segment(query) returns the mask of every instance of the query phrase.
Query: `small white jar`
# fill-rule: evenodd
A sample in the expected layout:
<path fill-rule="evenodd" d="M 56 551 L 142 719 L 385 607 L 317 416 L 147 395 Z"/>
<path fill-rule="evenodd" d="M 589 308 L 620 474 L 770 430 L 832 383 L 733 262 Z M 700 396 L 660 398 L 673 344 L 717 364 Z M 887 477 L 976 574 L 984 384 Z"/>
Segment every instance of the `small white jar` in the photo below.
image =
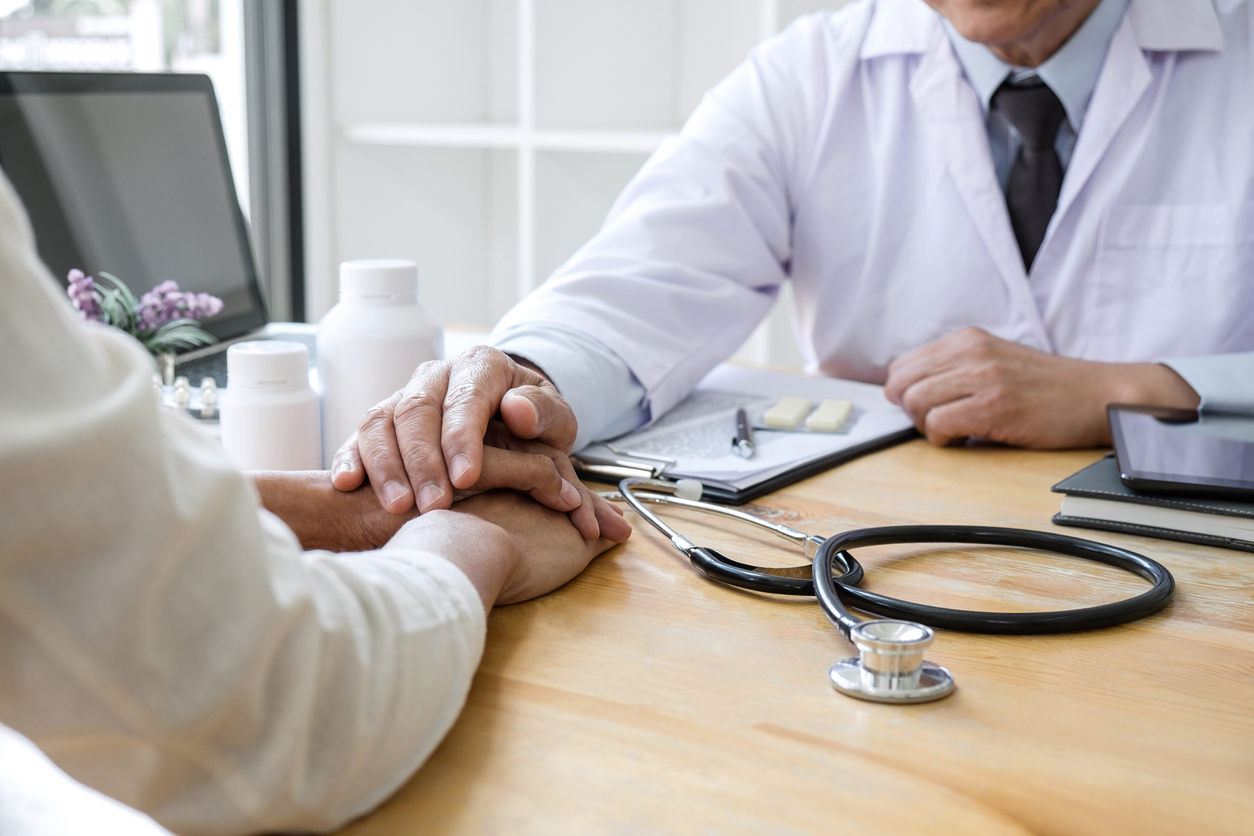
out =
<path fill-rule="evenodd" d="M 320 419 L 318 397 L 309 384 L 308 349 L 303 344 L 277 340 L 241 342 L 228 348 L 228 384 L 220 397 L 220 424 L 223 448 L 235 465 L 244 470 L 316 470 L 321 468 Z"/>
<path fill-rule="evenodd" d="M 405 260 L 373 259 L 343 262 L 340 268 L 340 301 L 319 322 L 317 336 L 319 378 L 322 391 L 323 467 L 330 467 L 336 451 L 357 428 L 361 417 L 370 409 L 404 387 L 420 364 L 443 356 L 443 332 L 440 323 L 419 303 L 417 263 Z"/>

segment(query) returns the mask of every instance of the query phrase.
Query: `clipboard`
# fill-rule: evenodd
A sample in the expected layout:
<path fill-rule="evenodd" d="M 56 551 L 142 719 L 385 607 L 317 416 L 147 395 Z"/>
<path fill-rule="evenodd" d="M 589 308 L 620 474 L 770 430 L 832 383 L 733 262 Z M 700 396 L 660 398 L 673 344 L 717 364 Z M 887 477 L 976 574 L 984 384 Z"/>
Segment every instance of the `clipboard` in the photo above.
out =
<path fill-rule="evenodd" d="M 571 456 L 578 474 L 585 480 L 614 484 L 628 476 L 698 479 L 704 485 L 703 499 L 737 506 L 863 455 L 917 436 L 910 416 L 884 398 L 882 387 L 858 382 L 722 364 L 701 380 L 687 399 L 649 425 L 608 442 L 592 443 Z M 739 406 L 755 412 L 786 395 L 806 397 L 816 404 L 824 399 L 843 398 L 854 401 L 856 418 L 835 434 L 755 429 L 755 455 L 747 460 L 734 455 L 735 411 Z"/>

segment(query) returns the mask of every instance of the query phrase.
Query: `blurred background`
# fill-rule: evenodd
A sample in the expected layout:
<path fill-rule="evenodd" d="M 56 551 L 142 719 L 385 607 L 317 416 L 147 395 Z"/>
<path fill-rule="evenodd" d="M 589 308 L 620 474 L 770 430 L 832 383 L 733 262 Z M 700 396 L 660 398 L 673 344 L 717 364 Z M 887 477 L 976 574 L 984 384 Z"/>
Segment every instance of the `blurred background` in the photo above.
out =
<path fill-rule="evenodd" d="M 680 127 L 706 90 L 742 61 L 752 46 L 807 13 L 838 9 L 849 0 L 29 0 L 0 0 L 0 69 L 207 73 L 215 86 L 239 199 L 249 223 L 271 318 L 314 322 L 336 301 L 338 262 L 363 257 L 407 257 L 419 263 L 422 301 L 446 324 L 488 328 L 525 293 L 542 282 L 598 230 L 617 194 L 665 137 Z M 793 340 L 787 288 L 771 314 L 740 351 L 740 358 L 783 365 L 800 363 Z"/>

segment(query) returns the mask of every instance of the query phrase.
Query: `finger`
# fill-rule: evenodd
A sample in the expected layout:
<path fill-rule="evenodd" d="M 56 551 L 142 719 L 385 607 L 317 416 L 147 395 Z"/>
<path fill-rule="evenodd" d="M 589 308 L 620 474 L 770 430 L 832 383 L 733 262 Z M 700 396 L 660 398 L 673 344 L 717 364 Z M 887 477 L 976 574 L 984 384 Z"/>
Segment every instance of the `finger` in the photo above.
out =
<path fill-rule="evenodd" d="M 359 424 L 357 436 L 358 450 L 374 491 L 382 507 L 392 514 L 404 514 L 414 507 L 414 496 L 396 441 L 392 415 L 398 396 L 395 395 L 368 411 Z"/>
<path fill-rule="evenodd" d="M 983 398 L 972 396 L 952 401 L 929 411 L 923 425 L 920 429 L 930 442 L 937 446 L 946 446 L 958 440 L 974 437 L 992 438 L 988 414 L 991 407 Z"/>
<path fill-rule="evenodd" d="M 995 340 L 988 333 L 979 328 L 969 327 L 952 333 L 904 353 L 889 363 L 885 385 L 885 395 L 893 403 L 900 404 L 905 391 L 924 378 L 950 370 L 961 363 L 963 359 L 971 357 L 982 351 L 988 341 Z"/>
<path fill-rule="evenodd" d="M 561 476 L 554 460 L 549 456 L 542 453 L 530 453 L 490 447 L 484 449 L 483 461 L 480 478 L 473 488 L 479 492 L 500 488 L 509 488 L 527 493 L 539 503 L 557 511 L 568 512 L 577 509 L 583 500 L 577 488 Z"/>
<path fill-rule="evenodd" d="M 442 429 L 440 437 L 449 477 L 453 486 L 460 488 L 470 487 L 479 481 L 482 462 L 483 439 L 490 421 L 499 409 L 503 395 L 516 384 L 532 384 L 540 381 L 539 375 L 518 365 L 500 351 L 484 346 L 477 346 L 461 354 L 451 363 L 446 395 L 443 401 Z"/>
<path fill-rule="evenodd" d="M 563 478 L 575 486 L 580 496 L 581 504 L 570 512 L 571 522 L 587 541 L 598 538 L 603 535 L 596 510 L 596 501 L 598 497 L 583 484 L 576 475 L 568 457 L 563 453 L 556 451 L 561 460 L 554 460 Z"/>
<path fill-rule="evenodd" d="M 366 474 L 358 449 L 357 435 L 355 432 L 337 452 L 331 464 L 332 484 L 337 490 L 344 492 L 351 492 L 363 484 Z"/>
<path fill-rule="evenodd" d="M 443 422 L 443 407 L 451 372 L 450 363 L 434 361 L 420 366 L 400 393 L 394 411 L 396 443 L 408 482 L 413 487 L 420 512 L 450 508 L 453 501 L 453 487 L 447 471 L 441 438 Z"/>
<path fill-rule="evenodd" d="M 624 517 L 622 509 L 614 503 L 594 494 L 591 503 L 597 519 L 602 538 L 617 543 L 625 542 L 630 536 L 632 532 L 631 526 Z"/>
<path fill-rule="evenodd" d="M 959 399 L 971 396 L 982 388 L 982 381 L 986 376 L 983 368 L 967 366 L 942 372 L 920 379 L 901 394 L 900 404 L 911 417 L 921 430 L 925 419 L 930 410 Z"/>
<path fill-rule="evenodd" d="M 580 499 L 578 506 L 572 510 L 552 505 L 537 496 L 538 501 L 556 510 L 570 510 L 570 520 L 586 541 L 600 537 L 600 529 L 592 500 L 594 496 L 578 478 L 568 456 L 561 451 L 541 442 L 517 438 L 508 432 L 500 421 L 492 421 L 489 425 L 487 437 L 492 445 L 526 453 L 544 455 L 550 459 L 563 480 L 577 491 Z M 485 459 L 489 449 L 485 447 Z M 506 487 L 519 487 L 511 485 Z"/>
<path fill-rule="evenodd" d="M 500 406 L 500 413 L 505 425 L 512 434 L 520 438 L 538 440 L 566 453 L 570 452 L 577 434 L 577 422 L 572 409 L 551 384 L 544 383 L 540 385 L 522 385 L 509 390 L 503 395 Z"/>

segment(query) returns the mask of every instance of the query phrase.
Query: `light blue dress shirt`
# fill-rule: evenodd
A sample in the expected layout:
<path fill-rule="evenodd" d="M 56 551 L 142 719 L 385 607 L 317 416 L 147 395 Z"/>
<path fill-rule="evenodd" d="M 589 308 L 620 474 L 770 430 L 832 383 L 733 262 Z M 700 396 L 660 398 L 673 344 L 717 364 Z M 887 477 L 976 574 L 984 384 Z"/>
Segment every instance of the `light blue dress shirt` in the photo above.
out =
<path fill-rule="evenodd" d="M 1003 192 L 1007 185 L 1011 167 L 1022 143 L 1016 129 L 999 113 L 988 114 L 991 96 L 1008 76 L 1017 82 L 1035 75 L 1048 85 L 1064 106 L 1067 116 L 1060 128 L 1055 146 L 1065 173 L 1069 163 L 1111 39 L 1123 17 L 1128 0 L 1103 0 L 1061 48 L 1037 68 L 1021 68 L 1004 63 L 984 45 L 965 40 L 948 22 L 944 23 L 953 49 L 988 118 L 987 125 L 990 151 L 996 175 Z M 599 340 L 576 330 L 546 323 L 520 326 L 493 336 L 493 344 L 502 351 L 530 360 L 545 372 L 570 405 L 579 423 L 575 450 L 592 441 L 612 438 L 646 424 L 652 417 L 643 405 L 646 391 L 626 364 Z M 1201 395 L 1204 409 L 1254 413 L 1254 353 L 1157 360 L 1177 372 Z"/>
<path fill-rule="evenodd" d="M 1017 131 L 1002 113 L 990 113 L 990 98 L 1008 77 L 1017 82 L 1038 76 L 1055 94 L 1063 104 L 1067 117 L 1060 127 L 1055 146 L 1065 172 L 1070 161 L 1109 43 L 1123 16 L 1128 0 L 1102 0 L 1080 27 L 1049 59 L 1036 68 L 1023 68 L 1004 63 L 984 45 L 965 40 L 946 19 L 944 25 L 954 50 L 988 118 L 987 127 L 994 167 L 1003 192 L 1007 187 L 1010 169 L 1022 143 Z"/>

